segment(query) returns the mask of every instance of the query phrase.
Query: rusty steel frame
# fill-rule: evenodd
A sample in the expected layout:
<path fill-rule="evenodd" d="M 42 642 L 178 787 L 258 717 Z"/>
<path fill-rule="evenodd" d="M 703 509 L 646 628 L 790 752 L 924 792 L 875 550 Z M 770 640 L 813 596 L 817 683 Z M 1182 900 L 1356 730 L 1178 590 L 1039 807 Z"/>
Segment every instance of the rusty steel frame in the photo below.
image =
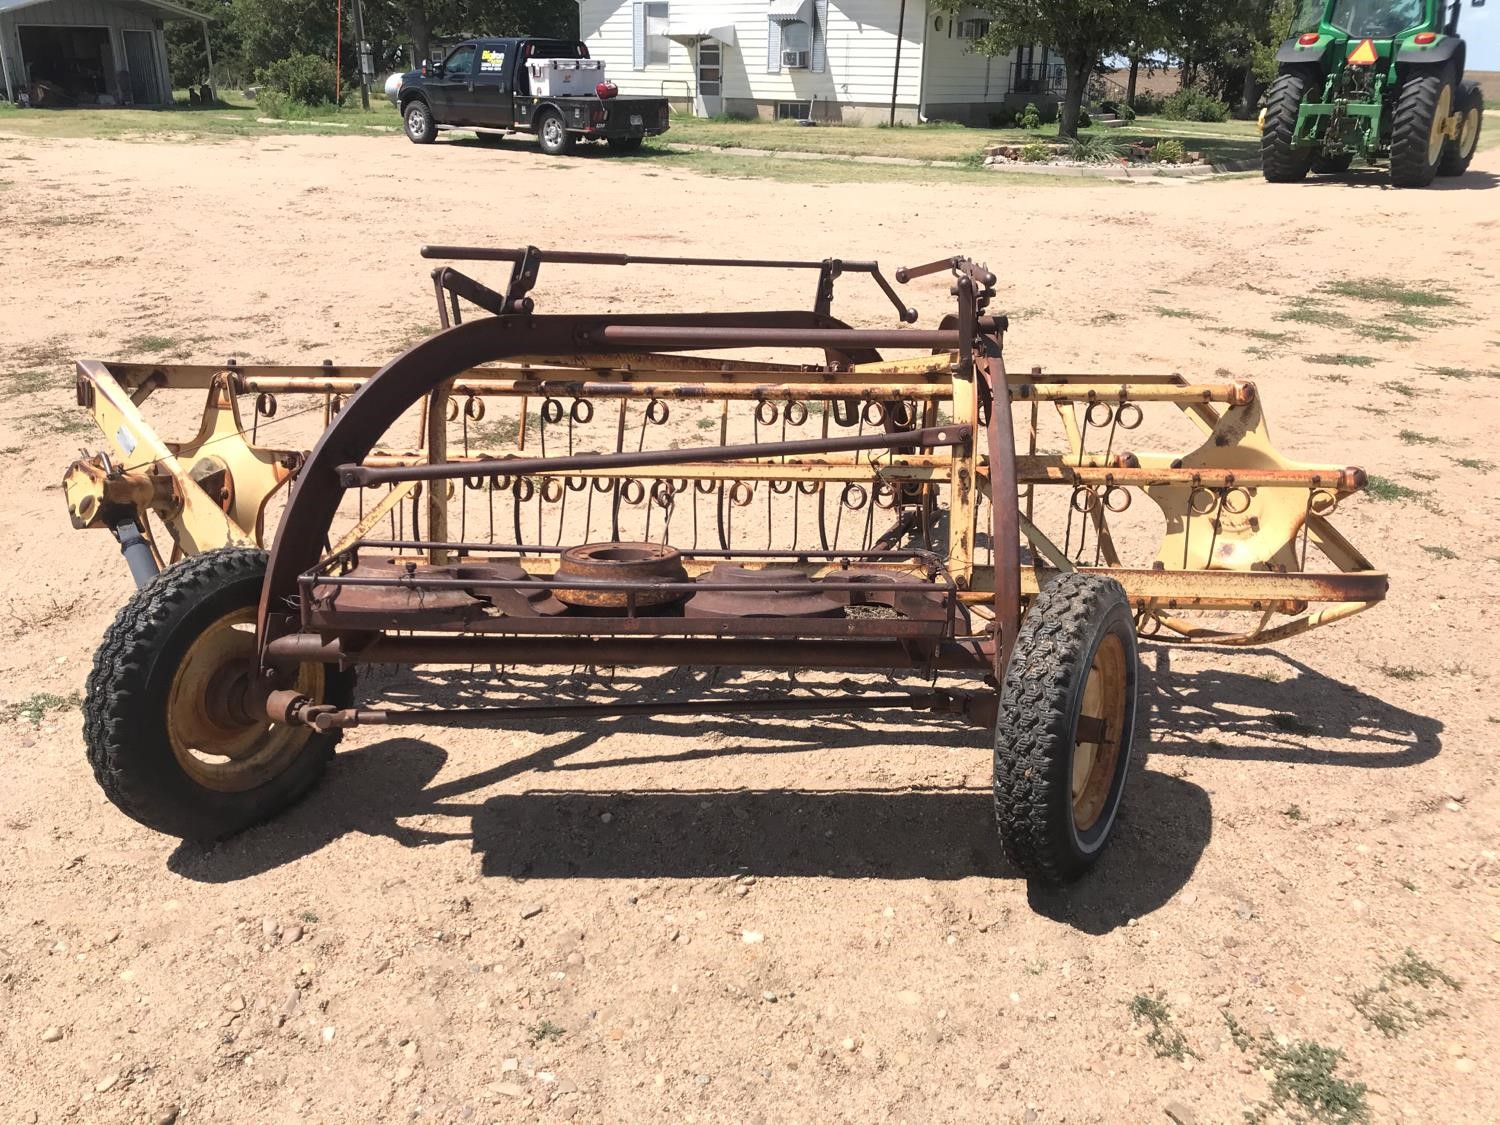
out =
<path fill-rule="evenodd" d="M 856 329 L 829 315 L 835 279 L 847 273 L 873 276 L 905 324 L 917 320 L 873 262 L 706 259 L 459 247 L 424 247 L 426 257 L 511 263 L 511 282 L 499 293 L 445 265 L 432 274 L 443 329 L 382 367 L 78 363 L 79 402 L 93 411 L 114 450 L 74 463 L 65 483 L 76 526 L 104 526 L 108 512 L 160 516 L 173 540 L 171 558 L 220 545 L 260 542 L 265 502 L 288 478 L 295 481 L 273 540 L 256 625 L 268 685 L 298 662 L 707 664 L 773 668 L 878 668 L 1002 675 L 1027 604 L 1055 574 L 1078 567 L 1090 527 L 1097 537 L 1092 571 L 1119 579 L 1136 611 L 1141 634 L 1184 643 L 1264 644 L 1351 616 L 1383 599 L 1387 581 L 1326 519 L 1341 499 L 1365 486 L 1361 469 L 1291 463 L 1269 447 L 1255 385 L 1241 380 L 1194 384 L 1176 375 L 1007 374 L 1002 356 L 1005 318 L 986 314 L 995 276 L 962 257 L 895 272 L 897 283 L 948 271 L 956 309 L 935 329 Z M 450 490 L 525 478 L 618 484 L 635 477 L 667 482 L 760 481 L 885 488 L 897 502 L 896 523 L 874 546 L 892 545 L 927 522 L 936 489 L 947 497 L 948 539 L 937 553 L 890 551 L 692 552 L 684 556 L 682 581 L 653 583 L 656 593 L 712 592 L 717 563 L 778 561 L 765 589 L 854 567 L 927 589 L 943 604 L 941 620 L 689 620 L 638 614 L 626 585 L 597 587 L 626 594 L 627 612 L 613 617 L 494 617 L 457 628 L 426 622 L 416 636 L 399 623 L 313 606 L 336 590 L 546 592 L 579 584 L 557 578 L 555 553 L 540 545 L 475 543 L 448 534 Z M 627 402 L 822 403 L 835 412 L 871 411 L 884 433 L 729 445 L 722 419 L 718 445 L 561 456 L 525 456 L 527 402 Z M 542 263 L 744 267 L 818 271 L 812 311 L 631 315 L 535 314 L 531 291 Z M 254 395 L 257 415 L 280 394 L 324 395 L 325 429 L 311 451 L 266 449 L 247 439 L 236 399 Z M 1125 489 L 1149 495 L 1168 513 L 1185 508 L 1151 570 L 1120 565 L 1105 509 Z M 1176 405 L 1209 439 L 1191 458 L 1114 451 L 1115 430 L 1137 402 Z M 448 423 L 483 400 L 520 401 L 515 454 L 450 453 Z M 198 439 L 175 445 L 158 440 L 138 408 L 157 390 L 206 389 L 210 401 Z M 1031 519 L 1039 488 L 1067 488 L 1082 519 L 1078 561 L 1056 544 Z M 1298 534 L 1252 567 L 1218 557 L 1255 552 L 1256 537 L 1236 523 L 1251 499 Z M 364 549 L 427 556 L 419 571 L 387 579 L 348 575 Z M 380 519 L 422 494 L 428 531 L 419 541 L 371 537 Z M 506 550 L 520 577 L 457 580 L 433 568 Z M 392 490 L 335 544 L 327 542 L 346 492 L 379 486 Z M 821 363 L 767 362 L 712 354 L 746 348 L 817 349 Z M 1069 447 L 1060 454 L 1038 450 L 1039 407 L 1057 410 Z M 1243 610 L 1262 614 L 1250 630 L 1214 629 L 1180 614 Z M 421 408 L 417 449 L 381 448 L 401 417 Z M 1087 448 L 1097 412 L 1113 420 L 1104 453 Z M 1300 564 L 1315 545 L 1337 570 L 1314 574 Z M 920 348 L 926 355 L 886 360 L 882 348 Z M 460 298 L 494 314 L 464 321 Z M 1019 443 L 1011 407 L 1031 410 Z M 1242 442 L 1255 456 L 1236 461 Z M 946 426 L 935 412 L 951 404 Z"/>

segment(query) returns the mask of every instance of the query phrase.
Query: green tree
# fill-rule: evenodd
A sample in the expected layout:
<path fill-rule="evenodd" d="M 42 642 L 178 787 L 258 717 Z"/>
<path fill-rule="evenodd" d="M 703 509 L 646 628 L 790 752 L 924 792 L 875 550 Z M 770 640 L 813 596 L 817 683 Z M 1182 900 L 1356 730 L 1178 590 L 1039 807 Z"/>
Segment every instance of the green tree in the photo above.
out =
<path fill-rule="evenodd" d="M 1125 53 L 1132 44 L 1151 39 L 1165 9 L 1165 0 L 980 0 L 980 6 L 991 15 L 990 32 L 973 46 L 975 50 L 987 55 L 1007 54 L 1027 44 L 1045 44 L 1061 57 L 1067 77 L 1059 117 L 1059 136 L 1075 137 L 1088 79 L 1109 55 Z M 942 0 L 949 10 L 956 11 L 960 0 Z"/>

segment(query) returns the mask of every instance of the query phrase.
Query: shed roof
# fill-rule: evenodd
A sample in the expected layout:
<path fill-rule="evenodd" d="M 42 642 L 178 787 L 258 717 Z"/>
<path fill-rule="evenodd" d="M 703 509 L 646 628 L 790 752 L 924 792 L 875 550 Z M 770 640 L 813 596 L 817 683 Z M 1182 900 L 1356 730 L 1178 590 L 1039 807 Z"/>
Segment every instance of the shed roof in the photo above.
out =
<path fill-rule="evenodd" d="M 158 12 L 167 16 L 202 21 L 213 21 L 216 17 L 210 14 L 198 11 L 186 5 L 173 2 L 173 0 L 104 0 L 109 4 L 126 10 Z M 0 0 L 0 14 L 27 8 L 48 2 L 48 0 Z"/>

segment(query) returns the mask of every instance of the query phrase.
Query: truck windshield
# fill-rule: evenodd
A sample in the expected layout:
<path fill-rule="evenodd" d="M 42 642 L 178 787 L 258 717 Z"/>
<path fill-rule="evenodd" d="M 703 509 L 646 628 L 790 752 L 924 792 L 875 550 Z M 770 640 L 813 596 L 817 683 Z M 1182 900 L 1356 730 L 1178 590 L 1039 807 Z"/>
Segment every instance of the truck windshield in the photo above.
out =
<path fill-rule="evenodd" d="M 1329 22 L 1357 38 L 1390 38 L 1423 21 L 1426 0 L 1337 0 L 1329 14 Z"/>

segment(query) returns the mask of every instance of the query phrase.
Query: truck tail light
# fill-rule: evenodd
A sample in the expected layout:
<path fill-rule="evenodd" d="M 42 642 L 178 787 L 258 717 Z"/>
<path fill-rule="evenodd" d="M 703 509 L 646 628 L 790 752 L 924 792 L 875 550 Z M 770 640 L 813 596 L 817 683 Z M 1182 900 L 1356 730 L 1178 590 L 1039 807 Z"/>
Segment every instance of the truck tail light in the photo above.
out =
<path fill-rule="evenodd" d="M 1316 32 L 1308 32 L 1300 35 L 1297 41 L 1300 46 L 1309 46 L 1314 45 L 1320 40 L 1320 35 Z"/>
<path fill-rule="evenodd" d="M 595 91 L 596 95 L 601 99 L 609 99 L 617 96 L 618 92 L 618 86 L 612 81 L 605 81 L 596 84 Z"/>
<path fill-rule="evenodd" d="M 603 107 L 593 109 L 591 115 L 591 122 L 595 125 L 600 125 L 605 123 L 607 119 L 607 112 Z"/>

